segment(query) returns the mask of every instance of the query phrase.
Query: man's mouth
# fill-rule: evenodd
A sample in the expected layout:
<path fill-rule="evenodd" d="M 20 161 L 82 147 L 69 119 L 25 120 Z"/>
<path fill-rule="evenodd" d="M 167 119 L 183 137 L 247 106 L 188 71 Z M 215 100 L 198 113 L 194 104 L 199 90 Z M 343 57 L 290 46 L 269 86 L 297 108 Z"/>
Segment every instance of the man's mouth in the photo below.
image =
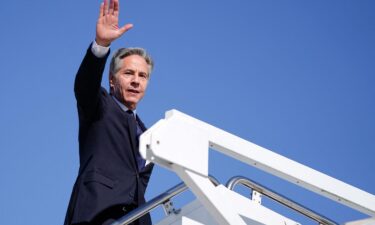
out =
<path fill-rule="evenodd" d="M 128 92 L 136 94 L 139 94 L 140 92 L 138 90 L 132 89 L 128 89 Z"/>

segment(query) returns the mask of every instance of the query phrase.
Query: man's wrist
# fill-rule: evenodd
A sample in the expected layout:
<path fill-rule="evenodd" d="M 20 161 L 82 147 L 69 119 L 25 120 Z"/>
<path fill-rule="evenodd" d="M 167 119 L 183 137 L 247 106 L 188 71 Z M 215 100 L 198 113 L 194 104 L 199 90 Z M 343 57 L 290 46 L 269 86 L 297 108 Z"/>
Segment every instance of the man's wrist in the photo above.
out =
<path fill-rule="evenodd" d="M 95 42 L 99 45 L 105 47 L 109 47 L 111 43 L 109 42 L 107 42 L 103 40 L 97 39 L 99 38 L 95 38 Z"/>
<path fill-rule="evenodd" d="M 96 40 L 94 40 L 92 44 L 91 50 L 94 55 L 99 58 L 101 58 L 105 56 L 108 52 L 110 48 L 109 44 L 108 46 L 103 46 L 96 42 Z"/>

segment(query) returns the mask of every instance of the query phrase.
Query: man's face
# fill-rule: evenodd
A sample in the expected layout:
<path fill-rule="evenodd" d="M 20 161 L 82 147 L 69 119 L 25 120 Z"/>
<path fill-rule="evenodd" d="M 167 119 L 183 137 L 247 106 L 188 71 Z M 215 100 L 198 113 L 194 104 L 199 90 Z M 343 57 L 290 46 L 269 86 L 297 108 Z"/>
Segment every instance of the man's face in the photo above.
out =
<path fill-rule="evenodd" d="M 110 76 L 110 86 L 113 90 L 113 93 L 117 99 L 121 102 L 128 108 L 132 110 L 136 108 L 137 104 L 143 97 L 145 93 L 147 87 L 149 76 L 149 66 L 146 62 L 141 56 L 136 55 L 132 55 L 124 58 L 122 60 L 121 68 L 115 74 Z"/>

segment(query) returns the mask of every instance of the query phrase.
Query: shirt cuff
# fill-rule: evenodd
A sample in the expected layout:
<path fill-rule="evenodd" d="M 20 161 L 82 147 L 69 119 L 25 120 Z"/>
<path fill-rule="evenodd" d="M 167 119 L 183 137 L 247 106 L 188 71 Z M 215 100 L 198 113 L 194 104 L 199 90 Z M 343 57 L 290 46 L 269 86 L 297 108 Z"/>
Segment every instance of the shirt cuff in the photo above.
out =
<path fill-rule="evenodd" d="M 96 57 L 101 58 L 105 56 L 108 52 L 110 48 L 109 46 L 107 47 L 101 46 L 97 44 L 95 40 L 94 40 L 92 44 L 91 50 L 92 52 Z"/>

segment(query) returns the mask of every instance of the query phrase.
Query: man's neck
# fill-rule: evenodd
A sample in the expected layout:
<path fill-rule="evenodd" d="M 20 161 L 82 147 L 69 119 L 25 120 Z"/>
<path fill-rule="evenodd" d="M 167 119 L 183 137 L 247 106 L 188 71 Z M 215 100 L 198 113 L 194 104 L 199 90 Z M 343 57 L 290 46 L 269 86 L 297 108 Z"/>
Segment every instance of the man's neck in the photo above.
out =
<path fill-rule="evenodd" d="M 124 104 L 117 99 L 114 95 L 111 95 L 112 97 L 115 101 L 121 108 L 124 112 L 126 112 L 130 109 L 124 105 L 126 104 Z M 136 115 L 136 109 L 130 111 L 134 112 L 133 113 L 135 117 Z"/>

